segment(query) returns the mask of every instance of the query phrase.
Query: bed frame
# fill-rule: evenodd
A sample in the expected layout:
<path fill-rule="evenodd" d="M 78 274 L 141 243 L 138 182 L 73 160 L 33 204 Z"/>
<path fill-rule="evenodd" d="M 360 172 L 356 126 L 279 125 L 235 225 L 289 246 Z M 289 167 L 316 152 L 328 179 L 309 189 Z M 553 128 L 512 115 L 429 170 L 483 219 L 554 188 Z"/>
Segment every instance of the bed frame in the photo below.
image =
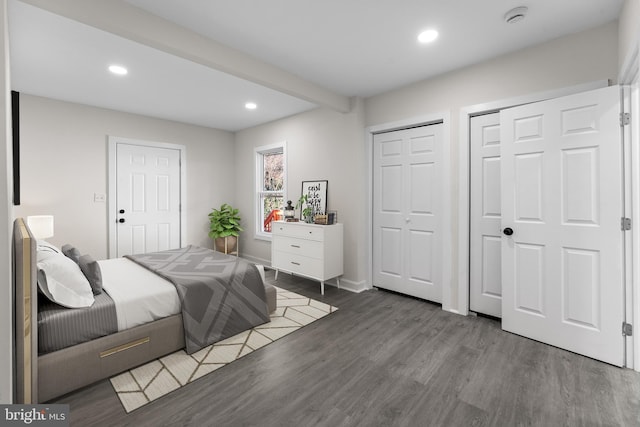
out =
<path fill-rule="evenodd" d="M 44 402 L 95 382 L 101 380 L 178 350 L 184 347 L 184 334 L 181 315 L 179 314 L 81 344 L 43 355 L 38 357 L 37 338 L 37 291 L 36 240 L 21 217 L 14 221 L 13 253 L 15 278 L 16 374 L 16 403 L 34 404 Z"/>
<path fill-rule="evenodd" d="M 16 380 L 16 394 L 14 399 L 16 403 L 35 403 L 37 399 L 37 348 L 37 332 L 32 326 L 33 313 L 36 313 L 37 301 L 35 290 L 32 285 L 36 280 L 36 263 L 31 261 L 36 259 L 36 244 L 35 239 L 21 218 L 14 221 L 14 230 L 12 254 L 14 277 L 15 312 Z"/>
<path fill-rule="evenodd" d="M 87 342 L 38 356 L 37 303 L 38 292 L 37 281 L 37 257 L 36 253 L 37 241 L 22 218 L 17 218 L 14 222 L 13 251 L 14 271 L 16 366 L 16 392 L 15 403 L 33 404 L 45 402 L 98 381 L 112 376 L 184 348 L 185 342 L 182 315 L 178 314 Z M 265 282 L 265 288 L 269 312 L 273 312 L 277 306 L 276 289 Z"/>

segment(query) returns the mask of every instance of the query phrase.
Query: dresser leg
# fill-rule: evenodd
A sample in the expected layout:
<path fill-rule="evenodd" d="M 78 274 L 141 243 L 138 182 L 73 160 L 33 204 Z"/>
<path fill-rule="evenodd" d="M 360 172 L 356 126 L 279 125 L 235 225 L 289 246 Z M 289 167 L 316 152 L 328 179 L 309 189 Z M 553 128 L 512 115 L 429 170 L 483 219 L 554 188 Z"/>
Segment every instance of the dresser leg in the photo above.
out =
<path fill-rule="evenodd" d="M 321 295 L 324 295 L 324 281 L 319 282 L 321 283 Z"/>
<path fill-rule="evenodd" d="M 275 276 L 274 280 L 277 281 L 278 275 L 279 270 L 277 269 L 275 269 Z"/>

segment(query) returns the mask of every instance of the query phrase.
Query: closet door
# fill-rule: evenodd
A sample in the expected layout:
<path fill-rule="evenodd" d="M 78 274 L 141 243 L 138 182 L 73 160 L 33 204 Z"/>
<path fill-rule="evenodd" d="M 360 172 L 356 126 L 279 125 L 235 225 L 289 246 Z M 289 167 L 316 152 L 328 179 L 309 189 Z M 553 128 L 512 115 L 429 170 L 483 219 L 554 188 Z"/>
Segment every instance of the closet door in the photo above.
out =
<path fill-rule="evenodd" d="M 442 124 L 434 124 L 415 128 L 382 133 L 374 136 L 373 252 L 374 286 L 437 302 L 442 300 L 442 183 Z"/>
<path fill-rule="evenodd" d="M 470 259 L 469 263 L 470 311 L 501 317 L 501 298 L 502 294 L 501 277 L 501 242 L 502 238 L 501 227 L 500 136 L 500 114 L 498 112 L 470 118 Z"/>
<path fill-rule="evenodd" d="M 624 232 L 621 228 L 623 205 L 622 143 L 620 133 L 620 87 L 610 87 L 501 111 L 502 250 L 502 326 L 505 330 L 619 366 L 623 364 L 624 340 L 621 329 L 624 316 L 624 265 Z"/>

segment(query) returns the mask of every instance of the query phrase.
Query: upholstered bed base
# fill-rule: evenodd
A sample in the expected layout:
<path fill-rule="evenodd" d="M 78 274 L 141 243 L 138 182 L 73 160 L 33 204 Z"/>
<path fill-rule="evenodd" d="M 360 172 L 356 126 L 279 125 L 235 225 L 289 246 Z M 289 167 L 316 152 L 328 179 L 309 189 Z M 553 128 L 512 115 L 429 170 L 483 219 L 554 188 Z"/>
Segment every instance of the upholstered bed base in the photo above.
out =
<path fill-rule="evenodd" d="M 77 389 L 180 349 L 185 346 L 181 315 L 175 315 L 170 317 L 142 325 L 137 327 L 38 357 L 38 401 L 43 402 Z"/>
<path fill-rule="evenodd" d="M 38 358 L 38 402 L 44 402 L 72 391 L 174 352 L 184 348 L 185 342 L 181 313 L 173 316 L 152 322 L 121 332 L 40 356 Z M 276 306 L 276 289 L 272 286 L 265 283 L 269 312 L 275 311 Z"/>

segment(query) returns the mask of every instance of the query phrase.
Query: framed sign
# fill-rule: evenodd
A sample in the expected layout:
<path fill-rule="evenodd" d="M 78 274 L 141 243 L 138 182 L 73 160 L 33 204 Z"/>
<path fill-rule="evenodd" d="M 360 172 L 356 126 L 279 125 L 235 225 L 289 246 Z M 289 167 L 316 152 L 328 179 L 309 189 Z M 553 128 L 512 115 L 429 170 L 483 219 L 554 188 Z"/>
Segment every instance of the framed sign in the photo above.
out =
<path fill-rule="evenodd" d="M 326 214 L 327 208 L 327 192 L 328 180 L 319 180 L 315 181 L 302 181 L 302 189 L 301 196 L 307 196 L 307 200 L 301 210 L 300 218 L 304 220 L 302 213 L 303 209 L 307 207 L 311 207 L 312 218 L 318 215 L 322 215 Z"/>

